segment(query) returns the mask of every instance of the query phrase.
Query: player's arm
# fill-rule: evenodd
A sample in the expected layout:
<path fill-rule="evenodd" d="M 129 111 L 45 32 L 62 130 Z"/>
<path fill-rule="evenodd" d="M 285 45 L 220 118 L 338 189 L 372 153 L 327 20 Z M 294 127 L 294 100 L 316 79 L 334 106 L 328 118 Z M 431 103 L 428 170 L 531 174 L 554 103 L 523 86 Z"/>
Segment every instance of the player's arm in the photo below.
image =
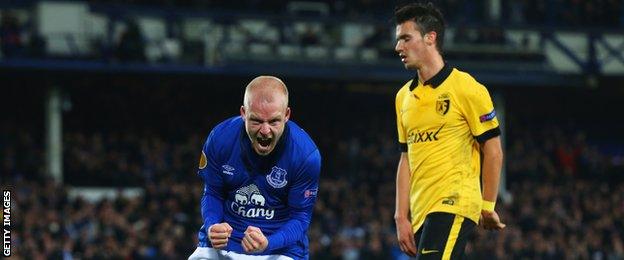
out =
<path fill-rule="evenodd" d="M 321 163 L 321 157 L 319 151 L 317 150 L 308 156 L 303 167 L 290 190 L 288 197 L 288 201 L 290 212 L 290 220 L 274 233 L 268 237 L 268 250 L 273 250 L 289 246 L 303 239 L 310 224 L 315 203 L 318 192 Z"/>
<path fill-rule="evenodd" d="M 221 222 L 223 219 L 223 207 L 224 195 L 222 194 L 220 185 L 217 182 L 219 181 L 209 180 L 210 181 L 205 181 L 204 190 L 201 200 L 201 211 L 205 226 L 209 227 L 213 224 Z"/>
<path fill-rule="evenodd" d="M 410 211 L 409 203 L 410 177 L 409 165 L 407 153 L 402 151 L 398 166 L 396 181 L 396 207 L 394 216 L 397 230 L 397 236 L 399 241 L 400 249 L 410 256 L 415 256 L 417 252 L 410 219 L 409 215 Z"/>
<path fill-rule="evenodd" d="M 215 159 L 218 157 L 215 146 L 214 130 L 209 136 L 203 147 L 200 160 L 198 174 L 204 182 L 204 189 L 201 201 L 201 212 L 205 230 L 212 247 L 217 248 L 222 248 L 226 246 L 230 235 L 233 229 L 226 223 L 221 223 L 223 220 L 223 202 L 225 199 L 225 194 L 223 190 L 223 181 L 222 176 L 219 171 L 218 165 Z"/>
<path fill-rule="evenodd" d="M 214 187 L 210 187 L 206 184 L 204 189 L 204 193 L 201 199 L 201 209 L 202 217 L 204 220 L 204 224 L 210 245 L 205 246 L 211 246 L 216 249 L 220 249 L 226 247 L 233 229 L 228 223 L 223 222 L 223 203 L 224 199 L 222 196 L 211 191 Z"/>
<path fill-rule="evenodd" d="M 485 229 L 492 229 L 499 230 L 505 227 L 505 224 L 502 224 L 497 214 L 494 210 L 494 204 L 497 198 L 499 188 L 500 174 L 502 168 L 503 158 L 500 136 L 496 136 L 486 140 L 481 144 L 481 148 L 483 155 L 482 182 L 484 207 L 482 211 L 482 224 Z"/>
<path fill-rule="evenodd" d="M 466 92 L 460 97 L 463 97 L 461 109 L 465 115 L 471 131 L 480 145 L 481 151 L 483 155 L 482 172 L 482 217 L 479 223 L 486 229 L 494 229 L 498 230 L 505 227 L 494 210 L 494 207 L 498 193 L 499 182 L 503 159 L 503 155 L 500 138 L 501 133 L 492 100 L 486 88 L 482 85 L 471 79 L 473 83 L 462 89 Z"/>
<path fill-rule="evenodd" d="M 401 154 L 397 170 L 396 183 L 395 215 L 394 215 L 397 232 L 397 236 L 400 248 L 404 252 L 410 256 L 416 256 L 417 251 L 410 219 L 410 204 L 409 200 L 410 186 L 410 177 L 411 173 L 409 167 L 409 159 L 407 151 L 407 138 L 402 119 L 403 101 L 406 95 L 411 95 L 408 91 L 407 84 L 411 84 L 411 80 L 397 93 L 395 101 L 396 125 L 397 127 L 399 150 L 400 148 Z"/>
<path fill-rule="evenodd" d="M 482 142 L 481 147 L 483 155 L 482 183 L 483 187 L 483 200 L 495 202 L 497 198 L 499 186 L 500 174 L 502 167 L 503 155 L 500 138 L 499 136 L 488 139 L 483 144 Z"/>

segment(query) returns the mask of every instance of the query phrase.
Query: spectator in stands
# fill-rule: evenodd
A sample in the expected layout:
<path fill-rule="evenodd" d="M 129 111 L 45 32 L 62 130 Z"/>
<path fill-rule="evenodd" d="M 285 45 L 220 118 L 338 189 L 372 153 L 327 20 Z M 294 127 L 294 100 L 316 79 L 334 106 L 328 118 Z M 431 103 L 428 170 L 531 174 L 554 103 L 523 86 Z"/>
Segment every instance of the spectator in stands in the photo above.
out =
<path fill-rule="evenodd" d="M 470 32 L 467 27 L 460 25 L 456 27 L 455 32 L 453 39 L 454 44 L 466 44 L 471 43 L 474 41 L 471 37 Z"/>
<path fill-rule="evenodd" d="M 126 29 L 122 33 L 118 44 L 116 50 L 115 54 L 117 59 L 121 61 L 128 62 L 146 62 L 145 49 L 145 40 L 138 25 L 135 20 L 129 20 L 126 25 Z"/>
<path fill-rule="evenodd" d="M 304 32 L 301 34 L 300 39 L 300 44 L 303 46 L 312 46 L 317 45 L 320 43 L 320 39 L 318 34 L 317 33 L 311 25 L 307 25 Z"/>
<path fill-rule="evenodd" d="M 379 24 L 375 26 L 373 33 L 364 40 L 363 45 L 364 47 L 371 48 L 376 48 L 381 49 L 385 48 L 390 41 L 391 37 L 389 28 L 381 24 Z"/>
<path fill-rule="evenodd" d="M 479 28 L 478 32 L 478 36 L 475 42 L 475 43 L 486 44 L 501 45 L 505 45 L 507 42 L 507 40 L 503 29 L 499 27 L 486 27 L 484 28 Z"/>
<path fill-rule="evenodd" d="M 7 11 L 2 11 L 1 15 L 0 28 L 0 49 L 2 52 L 2 56 L 6 58 L 17 57 L 22 56 L 23 46 L 21 34 L 22 34 L 22 29 L 17 18 L 13 12 Z"/>

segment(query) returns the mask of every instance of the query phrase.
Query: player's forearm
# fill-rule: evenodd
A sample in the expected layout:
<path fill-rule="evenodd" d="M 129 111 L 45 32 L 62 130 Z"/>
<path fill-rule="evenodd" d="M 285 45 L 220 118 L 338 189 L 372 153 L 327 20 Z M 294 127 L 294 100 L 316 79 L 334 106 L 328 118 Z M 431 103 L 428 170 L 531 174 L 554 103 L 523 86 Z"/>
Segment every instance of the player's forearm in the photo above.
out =
<path fill-rule="evenodd" d="M 396 186 L 396 200 L 395 219 L 409 219 L 409 205 L 410 175 L 408 161 L 406 153 L 402 153 L 399 163 L 397 171 Z"/>
<path fill-rule="evenodd" d="M 205 192 L 201 199 L 201 211 L 202 217 L 207 229 L 211 225 L 216 223 L 220 223 L 223 219 L 223 200 L 212 194 Z"/>
<path fill-rule="evenodd" d="M 266 250 L 273 250 L 285 247 L 293 244 L 302 239 L 309 225 L 311 219 L 312 209 L 308 209 L 310 210 L 296 212 L 291 215 L 291 219 L 278 230 L 267 238 L 268 242 L 268 246 Z"/>
<path fill-rule="evenodd" d="M 500 173 L 502 168 L 503 158 L 503 154 L 501 146 L 499 136 L 491 139 L 487 140 L 483 146 L 483 156 L 484 154 L 483 163 L 482 175 L 483 193 L 483 199 L 487 201 L 495 202 L 498 194 L 499 185 L 500 177 Z"/>

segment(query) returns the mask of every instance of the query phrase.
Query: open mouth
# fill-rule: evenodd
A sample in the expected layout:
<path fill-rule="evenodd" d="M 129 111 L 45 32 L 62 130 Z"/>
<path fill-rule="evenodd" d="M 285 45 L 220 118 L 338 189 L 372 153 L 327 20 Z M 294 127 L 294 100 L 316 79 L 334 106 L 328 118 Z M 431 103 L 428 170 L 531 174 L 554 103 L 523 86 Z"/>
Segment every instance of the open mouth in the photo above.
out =
<path fill-rule="evenodd" d="M 267 147 L 271 144 L 272 138 L 268 137 L 257 137 L 257 141 L 259 145 L 263 147 Z"/>

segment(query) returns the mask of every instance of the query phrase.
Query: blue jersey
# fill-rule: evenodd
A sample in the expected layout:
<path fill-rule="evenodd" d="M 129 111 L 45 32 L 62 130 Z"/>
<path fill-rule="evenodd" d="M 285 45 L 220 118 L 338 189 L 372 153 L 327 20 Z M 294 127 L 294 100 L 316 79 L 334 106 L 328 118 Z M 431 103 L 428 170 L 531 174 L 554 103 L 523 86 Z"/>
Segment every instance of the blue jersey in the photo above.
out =
<path fill-rule="evenodd" d="M 199 247 L 211 247 L 207 234 L 207 228 L 216 223 L 226 222 L 234 229 L 225 250 L 244 253 L 241 241 L 248 226 L 259 227 L 268 240 L 268 248 L 258 255 L 283 255 L 298 259 L 308 259 L 308 242 L 307 233 L 318 191 L 321 159 L 318 149 L 307 133 L 291 120 L 287 122 L 282 136 L 271 153 L 266 156 L 259 156 L 253 149 L 244 127 L 244 120 L 239 116 L 225 120 L 214 128 L 204 144 L 198 173 L 205 183 L 204 192 L 201 202 L 201 209 L 204 223 L 199 232 Z"/>

